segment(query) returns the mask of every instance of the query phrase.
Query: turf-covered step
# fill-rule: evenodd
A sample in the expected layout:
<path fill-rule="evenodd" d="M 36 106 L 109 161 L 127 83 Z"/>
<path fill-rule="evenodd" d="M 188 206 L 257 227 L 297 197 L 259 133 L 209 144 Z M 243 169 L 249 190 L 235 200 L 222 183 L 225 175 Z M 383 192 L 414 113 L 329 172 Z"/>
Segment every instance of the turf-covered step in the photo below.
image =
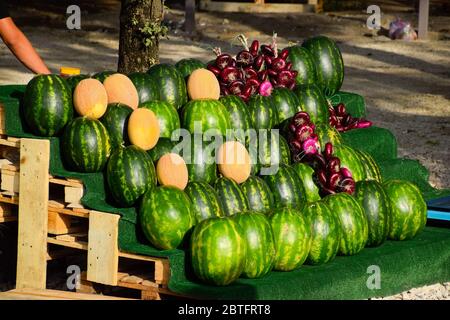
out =
<path fill-rule="evenodd" d="M 353 117 L 366 117 L 366 109 L 364 97 L 359 94 L 341 91 L 328 98 L 332 104 L 334 106 L 340 103 L 344 104 L 348 113 Z"/>

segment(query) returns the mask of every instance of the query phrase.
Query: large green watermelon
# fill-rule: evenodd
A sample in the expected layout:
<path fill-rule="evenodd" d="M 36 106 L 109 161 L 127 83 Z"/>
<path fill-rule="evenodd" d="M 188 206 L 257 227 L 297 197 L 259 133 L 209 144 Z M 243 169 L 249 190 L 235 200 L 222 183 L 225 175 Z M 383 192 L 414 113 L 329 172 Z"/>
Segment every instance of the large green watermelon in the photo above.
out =
<path fill-rule="evenodd" d="M 249 140 L 249 138 L 246 131 L 252 128 L 252 123 L 249 111 L 247 106 L 243 100 L 239 97 L 235 95 L 229 95 L 225 96 L 222 96 L 219 100 L 225 107 L 230 117 L 230 122 L 231 128 L 235 130 L 235 135 L 236 139 L 242 143 L 247 144 Z"/>
<path fill-rule="evenodd" d="M 306 205 L 301 212 L 307 216 L 311 224 L 312 230 L 312 239 L 311 248 L 307 260 L 307 264 L 318 265 L 326 263 L 334 259 L 338 252 L 341 235 L 341 228 L 339 219 L 337 217 L 324 202 L 320 201 Z"/>
<path fill-rule="evenodd" d="M 250 210 L 249 209 L 248 201 L 245 195 L 236 182 L 230 179 L 223 177 L 216 179 L 214 186 L 217 193 L 219 200 L 221 204 L 224 215 L 231 216 L 237 213 L 242 212 Z"/>
<path fill-rule="evenodd" d="M 339 158 L 341 167 L 344 167 L 350 170 L 353 178 L 356 182 L 366 179 L 365 169 L 363 164 L 358 154 L 354 149 L 349 146 L 342 144 L 339 145 L 333 145 L 333 155 Z"/>
<path fill-rule="evenodd" d="M 288 144 L 284 137 L 279 134 L 278 130 L 270 130 L 259 133 L 256 139 L 251 138 L 249 145 L 249 150 L 253 166 L 252 174 L 256 174 L 259 173 L 264 175 L 273 172 L 282 164 L 289 165 L 291 162 L 291 156 Z"/>
<path fill-rule="evenodd" d="M 292 167 L 300 178 L 303 185 L 305 191 L 306 201 L 311 202 L 319 201 L 321 198 L 319 193 L 320 191 L 314 181 L 313 174 L 314 176 L 314 169 L 306 163 L 296 163 L 292 165 Z"/>
<path fill-rule="evenodd" d="M 130 143 L 128 137 L 128 121 L 129 117 L 133 110 L 132 108 L 124 104 L 118 103 L 109 103 L 105 113 L 100 120 L 107 130 L 109 134 L 111 146 L 113 150 L 121 146 L 126 146 Z"/>
<path fill-rule="evenodd" d="M 294 90 L 294 92 L 298 98 L 299 104 L 299 110 L 307 112 L 310 116 L 311 120 L 314 124 L 324 123 L 328 123 L 329 119 L 329 114 L 327 101 L 324 95 L 320 89 L 314 84 L 310 85 L 297 86 Z"/>
<path fill-rule="evenodd" d="M 218 196 L 214 188 L 207 183 L 203 182 L 197 182 L 189 182 L 187 186 L 184 191 L 189 197 L 192 203 L 193 214 L 195 218 L 195 224 L 203 220 L 213 217 L 218 217 L 223 216 L 221 205 L 219 201 Z"/>
<path fill-rule="evenodd" d="M 338 194 L 327 195 L 323 200 L 336 215 L 339 219 L 342 230 L 339 247 L 339 254 L 344 255 L 353 255 L 361 251 L 366 245 L 368 238 L 368 222 L 361 205 L 357 202 L 355 198 L 346 193 L 336 193 Z"/>
<path fill-rule="evenodd" d="M 404 240 L 413 238 L 422 231 L 426 224 L 427 218 L 427 207 L 422 194 L 416 185 L 408 181 L 396 180 L 389 180 L 384 183 L 383 186 L 390 201 L 391 213 L 389 221 L 389 230 L 388 237 L 393 240 Z"/>
<path fill-rule="evenodd" d="M 217 170 L 215 154 L 215 146 L 213 142 L 201 141 L 203 140 L 201 135 L 192 135 L 187 137 L 186 142 L 184 139 L 179 146 L 181 147 L 180 154 L 186 162 L 188 173 L 189 181 L 201 181 L 213 184 L 217 177 Z"/>
<path fill-rule="evenodd" d="M 177 248 L 182 242 L 186 234 L 194 224 L 194 219 L 192 211 L 191 203 L 187 195 L 182 191 L 175 187 L 169 186 L 162 186 L 153 188 L 145 193 L 140 204 L 139 215 L 141 226 L 145 236 L 157 249 L 169 250 Z"/>
<path fill-rule="evenodd" d="M 24 93 L 23 108 L 23 113 L 24 119 L 31 130 L 33 134 L 50 137 L 59 134 L 67 122 L 71 120 L 73 116 L 72 93 L 71 89 L 63 78 L 57 75 L 36 75 L 27 85 Z"/>
<path fill-rule="evenodd" d="M 342 138 L 340 133 L 335 128 L 331 126 L 327 123 L 319 123 L 318 125 L 317 123 L 314 131 L 317 135 L 319 137 L 319 141 L 321 148 L 322 152 L 324 150 L 326 143 L 331 142 L 333 146 L 337 145 L 342 144 Z"/>
<path fill-rule="evenodd" d="M 128 75 L 129 78 L 133 83 L 137 90 L 139 99 L 139 104 L 142 104 L 146 102 L 151 101 L 160 100 L 158 84 L 148 73 L 135 72 Z"/>
<path fill-rule="evenodd" d="M 293 46 L 288 48 L 289 52 L 287 61 L 292 63 L 292 69 L 298 72 L 296 79 L 296 85 L 306 85 L 315 84 L 317 76 L 316 75 L 315 65 L 312 57 L 308 50 L 300 46 Z"/>
<path fill-rule="evenodd" d="M 356 184 L 355 197 L 362 206 L 368 222 L 368 239 L 367 246 L 379 246 L 386 240 L 389 229 L 389 220 L 391 213 L 389 199 L 381 184 L 373 180 L 368 181 L 361 181 Z"/>
<path fill-rule="evenodd" d="M 301 46 L 305 48 L 311 53 L 315 66 L 317 78 L 316 84 L 328 95 L 332 95 L 339 91 L 344 79 L 344 65 L 341 53 L 335 42 L 329 38 L 324 36 L 317 36 L 305 40 Z"/>
<path fill-rule="evenodd" d="M 190 244 L 191 261 L 194 273 L 201 280 L 209 284 L 221 286 L 227 285 L 238 279 L 244 269 L 246 260 L 246 242 L 243 236 L 243 232 L 237 223 L 229 217 L 205 219 L 195 226 L 191 239 Z"/>
<path fill-rule="evenodd" d="M 176 146 L 178 143 L 177 141 L 173 141 L 167 138 L 160 138 L 157 143 L 155 147 L 148 151 L 147 151 L 151 158 L 153 162 L 157 162 L 162 156 L 168 153 L 178 153 L 177 150 Z"/>
<path fill-rule="evenodd" d="M 247 199 L 248 200 L 249 208 L 252 211 L 265 213 L 269 213 L 273 209 L 274 205 L 274 199 L 269 187 L 265 181 L 259 177 L 255 176 L 250 176 L 247 180 L 240 185 L 240 187 Z"/>
<path fill-rule="evenodd" d="M 171 103 L 177 110 L 187 102 L 187 94 L 186 85 L 185 81 L 183 77 L 176 67 L 168 64 L 158 64 L 151 67 L 147 72 L 151 77 L 157 84 L 159 91 L 159 99 Z"/>
<path fill-rule="evenodd" d="M 306 203 L 306 193 L 304 189 L 303 185 L 299 177 L 293 168 L 285 165 L 281 165 L 276 173 L 274 174 L 263 176 L 263 178 L 268 185 L 274 196 L 275 206 L 276 207 L 290 206 L 299 207 Z"/>
<path fill-rule="evenodd" d="M 269 219 L 272 227 L 274 238 L 276 252 L 274 264 L 274 269 L 281 271 L 291 271 L 301 266 L 307 258 L 311 247 L 311 229 L 306 218 L 301 213 L 298 209 L 292 208 L 282 208 L 280 209 L 276 209 Z"/>
<path fill-rule="evenodd" d="M 155 168 L 149 155 L 142 149 L 133 145 L 123 148 L 118 148 L 111 156 L 108 162 L 106 173 L 106 178 L 109 188 L 110 193 L 115 201 L 121 206 L 126 207 L 132 206 L 146 191 L 154 187 L 157 181 L 156 178 Z"/>
<path fill-rule="evenodd" d="M 382 179 L 382 178 L 380 169 L 378 165 L 370 154 L 362 150 L 360 150 L 354 149 L 359 157 L 364 168 L 365 175 L 365 179 L 368 180 L 375 180 L 381 183 Z"/>
<path fill-rule="evenodd" d="M 85 117 L 79 117 L 71 121 L 66 127 L 63 135 L 61 139 L 61 149 L 65 163 L 70 168 L 77 171 L 90 173 L 102 171 L 105 166 L 110 154 L 111 148 L 109 136 L 107 130 L 99 120 L 92 119 Z"/>
<path fill-rule="evenodd" d="M 252 95 L 248 102 L 248 107 L 253 126 L 252 127 L 257 130 L 260 129 L 271 129 L 279 123 L 278 118 L 278 113 L 273 102 L 272 98 L 270 96 Z"/>
<path fill-rule="evenodd" d="M 157 117 L 160 129 L 160 137 L 165 138 L 171 138 L 173 131 L 180 128 L 180 120 L 176 109 L 172 105 L 167 102 L 163 101 L 149 101 L 140 105 L 140 107 L 145 108 L 152 110 Z"/>
<path fill-rule="evenodd" d="M 207 66 L 204 63 L 197 59 L 189 58 L 185 58 L 187 59 L 182 59 L 178 61 L 175 65 L 175 66 L 183 77 L 187 80 L 191 73 L 197 69 L 204 68 Z"/>
<path fill-rule="evenodd" d="M 103 83 L 105 79 L 109 76 L 114 74 L 118 72 L 110 70 L 109 70 L 105 71 L 103 71 L 96 73 L 92 75 L 92 78 L 96 79 Z"/>
<path fill-rule="evenodd" d="M 89 76 L 84 74 L 77 74 L 79 75 L 74 75 L 69 77 L 65 79 L 66 81 L 66 82 L 72 91 L 73 93 L 73 91 L 80 81 L 85 79 L 89 78 Z"/>
<path fill-rule="evenodd" d="M 300 111 L 300 104 L 298 98 L 295 93 L 287 88 L 275 88 L 272 92 L 271 96 L 273 103 L 278 115 L 278 124 L 289 118 L 293 117 L 296 113 Z"/>
<path fill-rule="evenodd" d="M 240 213 L 233 217 L 234 219 L 241 228 L 243 237 L 246 243 L 247 250 L 246 251 L 245 266 L 242 275 L 248 278 L 259 278 L 264 276 L 269 273 L 272 269 L 275 257 L 275 249 L 274 238 L 271 226 L 266 216 L 262 213 L 250 212 Z"/>
<path fill-rule="evenodd" d="M 225 106 L 219 100 L 191 100 L 183 107 L 181 119 L 182 127 L 188 130 L 192 134 L 201 134 L 206 132 L 210 135 L 217 135 L 226 136 L 227 130 L 232 128 L 229 114 Z"/>

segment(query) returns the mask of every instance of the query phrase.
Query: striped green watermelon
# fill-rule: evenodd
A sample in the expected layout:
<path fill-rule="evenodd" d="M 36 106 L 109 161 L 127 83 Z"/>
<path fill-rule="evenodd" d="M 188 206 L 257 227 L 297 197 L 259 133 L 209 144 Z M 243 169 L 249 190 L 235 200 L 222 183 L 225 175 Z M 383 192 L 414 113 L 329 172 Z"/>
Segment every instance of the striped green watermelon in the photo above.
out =
<path fill-rule="evenodd" d="M 304 263 L 308 256 L 311 246 L 311 229 L 306 218 L 301 213 L 298 209 L 292 208 L 282 208 L 280 209 L 276 209 L 269 219 L 273 232 L 276 252 L 274 264 L 274 270 L 285 271 L 290 271 L 298 268 Z"/>
<path fill-rule="evenodd" d="M 171 138 L 173 131 L 180 128 L 180 120 L 176 109 L 172 105 L 167 102 L 163 101 L 149 101 L 140 105 L 140 107 L 145 108 L 152 110 L 157 117 L 160 129 L 160 137 L 165 138 Z"/>
<path fill-rule="evenodd" d="M 396 180 L 389 180 L 384 183 L 383 186 L 390 201 L 391 213 L 389 220 L 389 229 L 388 238 L 394 240 L 404 240 L 413 238 L 422 231 L 425 226 L 427 219 L 427 207 L 422 194 L 416 185 L 408 181 Z"/>
<path fill-rule="evenodd" d="M 106 71 L 103 71 L 96 73 L 92 75 L 92 78 L 96 79 L 103 83 L 105 79 L 109 76 L 114 74 L 118 72 L 115 71 L 110 70 Z"/>
<path fill-rule="evenodd" d="M 175 66 L 183 77 L 183 78 L 187 79 L 190 75 L 191 73 L 197 69 L 204 68 L 206 68 L 206 65 L 202 62 L 200 60 L 191 58 L 186 58 L 188 59 L 183 59 L 179 61 L 175 64 Z"/>
<path fill-rule="evenodd" d="M 271 97 L 269 96 L 253 95 L 248 102 L 248 107 L 252 123 L 254 129 L 270 129 L 279 123 L 278 118 L 278 113 L 273 102 Z"/>
<path fill-rule="evenodd" d="M 36 75 L 27 85 L 24 93 L 23 108 L 23 113 L 24 119 L 31 130 L 33 134 L 50 137 L 59 134 L 67 122 L 71 120 L 73 116 L 72 95 L 72 91 L 63 78 L 57 75 Z"/>
<path fill-rule="evenodd" d="M 315 84 L 317 76 L 313 59 L 309 51 L 302 47 L 298 46 L 293 46 L 288 48 L 289 52 L 287 61 L 292 63 L 292 70 L 298 71 L 298 75 L 296 77 L 296 85 L 306 85 Z"/>
<path fill-rule="evenodd" d="M 290 118 L 300 111 L 300 104 L 298 98 L 295 93 L 287 88 L 275 88 L 272 92 L 271 97 L 276 110 L 278 114 L 278 124 L 289 118 Z"/>
<path fill-rule="evenodd" d="M 227 130 L 232 128 L 229 114 L 225 106 L 219 100 L 191 100 L 183 107 L 182 112 L 181 121 L 182 127 L 188 130 L 192 134 L 201 134 L 206 132 L 210 135 L 214 135 L 218 134 L 226 137 Z"/>
<path fill-rule="evenodd" d="M 297 95 L 299 102 L 299 110 L 307 112 L 310 116 L 311 120 L 314 124 L 324 123 L 328 123 L 329 119 L 329 114 L 327 101 L 324 95 L 317 85 L 314 84 L 306 86 L 298 86 L 294 89 L 294 93 Z"/>
<path fill-rule="evenodd" d="M 382 179 L 382 178 L 380 169 L 378 165 L 370 154 L 362 150 L 360 150 L 354 149 L 359 157 L 363 165 L 365 174 L 365 179 L 368 180 L 375 180 L 381 183 Z"/>
<path fill-rule="evenodd" d="M 237 213 L 247 211 L 249 210 L 249 206 L 248 201 L 245 195 L 236 182 L 230 179 L 223 177 L 216 179 L 214 186 L 217 193 L 219 200 L 221 204 L 222 210 L 225 216 L 231 216 Z"/>
<path fill-rule="evenodd" d="M 195 219 L 195 224 L 203 220 L 213 217 L 218 217 L 223 216 L 221 205 L 219 201 L 218 196 L 214 188 L 207 183 L 203 182 L 197 182 L 189 182 L 187 186 L 184 191 L 189 197 L 192 203 L 192 207 Z"/>
<path fill-rule="evenodd" d="M 249 212 L 236 214 L 233 218 L 241 228 L 243 237 L 246 243 L 247 250 L 246 251 L 245 266 L 242 275 L 247 278 L 260 278 L 268 274 L 272 270 L 275 257 L 275 248 L 273 232 L 268 218 L 263 213 Z"/>
<path fill-rule="evenodd" d="M 345 168 L 349 169 L 352 174 L 353 179 L 357 182 L 366 179 L 365 169 L 363 164 L 360 158 L 355 150 L 347 145 L 342 144 L 338 145 L 333 145 L 333 155 L 339 158 L 340 160 L 341 167 L 345 167 Z"/>
<path fill-rule="evenodd" d="M 240 187 L 247 199 L 248 200 L 249 208 L 252 211 L 265 213 L 269 213 L 273 209 L 274 205 L 274 199 L 269 187 L 264 180 L 259 177 L 255 176 L 250 176 L 247 180 L 240 185 Z"/>
<path fill-rule="evenodd" d="M 339 219 L 342 230 L 341 231 L 341 236 L 339 246 L 339 254 L 344 255 L 354 255 L 361 251 L 366 245 L 368 238 L 368 222 L 362 207 L 356 200 L 354 197 L 346 193 L 336 193 L 338 194 L 327 195 L 323 200 L 336 215 Z"/>
<path fill-rule="evenodd" d="M 111 156 L 108 162 L 106 173 L 106 178 L 109 188 L 110 193 L 117 204 L 124 207 L 129 207 L 135 204 L 138 199 L 148 190 L 156 186 L 156 175 L 154 166 L 149 155 L 142 149 L 133 145 L 123 148 L 118 148 Z"/>
<path fill-rule="evenodd" d="M 139 101 L 140 105 L 146 102 L 151 101 L 160 100 L 158 84 L 149 74 L 140 72 L 136 72 L 128 75 L 129 78 L 133 83 L 138 93 Z"/>
<path fill-rule="evenodd" d="M 314 131 L 317 135 L 319 137 L 319 141 L 322 151 L 324 151 L 324 150 L 326 143 L 331 142 L 333 146 L 335 146 L 343 143 L 343 141 L 341 135 L 335 128 L 331 126 L 327 123 L 319 123 L 318 125 L 317 123 Z"/>
<path fill-rule="evenodd" d="M 66 164 L 70 168 L 77 171 L 90 173 L 102 171 L 110 155 L 111 147 L 108 132 L 104 125 L 98 120 L 85 117 L 79 117 L 71 121 L 66 127 L 63 135 L 61 139 L 61 150 Z"/>
<path fill-rule="evenodd" d="M 319 201 L 321 198 L 319 192 L 320 191 L 316 184 L 315 184 L 313 176 L 314 176 L 314 169 L 306 163 L 296 163 L 292 165 L 292 167 L 300 178 L 303 185 L 305 191 L 306 201 L 311 202 Z"/>
<path fill-rule="evenodd" d="M 167 138 L 160 138 L 157 143 L 155 147 L 148 151 L 147 151 L 151 158 L 153 162 L 157 162 L 161 156 L 162 157 L 164 154 L 171 153 L 178 153 L 176 148 L 175 147 L 178 143 L 177 141 L 173 141 Z"/>
<path fill-rule="evenodd" d="M 289 165 L 291 162 L 291 156 L 289 147 L 287 142 L 283 136 L 281 136 L 277 130 L 269 130 L 271 131 L 259 132 L 257 142 L 250 141 L 250 145 L 249 150 L 251 154 L 252 161 L 257 161 L 258 166 L 255 168 L 254 174 L 258 173 L 263 174 L 269 174 L 278 168 L 278 166 L 282 164 Z"/>
<path fill-rule="evenodd" d="M 317 36 L 305 40 L 301 46 L 305 48 L 311 53 L 315 66 L 317 78 L 316 82 L 326 95 L 332 95 L 339 91 L 342 85 L 344 78 L 344 65 L 341 53 L 335 42 L 329 38 L 324 36 Z"/>
<path fill-rule="evenodd" d="M 376 181 L 372 180 L 370 181 L 361 181 L 356 184 L 355 197 L 362 206 L 368 222 L 368 239 L 367 246 L 379 246 L 386 240 L 389 229 L 390 206 L 389 199 L 381 184 Z"/>
<path fill-rule="evenodd" d="M 298 207 L 302 206 L 306 201 L 306 193 L 304 189 L 303 185 L 299 177 L 293 168 L 285 165 L 281 165 L 278 170 L 275 174 L 263 176 L 263 178 L 268 185 L 274 196 L 275 203 L 275 207 L 291 206 Z"/>
<path fill-rule="evenodd" d="M 189 181 L 201 181 L 212 184 L 217 179 L 217 168 L 215 158 L 215 144 L 210 142 L 202 141 L 202 135 L 191 135 L 189 139 L 181 143 L 182 150 L 180 153 L 187 165 Z"/>
<path fill-rule="evenodd" d="M 187 102 L 187 94 L 186 85 L 185 81 L 183 77 L 176 67 L 168 64 L 158 64 L 151 67 L 147 72 L 158 86 L 159 92 L 159 99 L 171 103 L 177 110 Z"/>
<path fill-rule="evenodd" d="M 141 226 L 145 236 L 150 241 L 152 245 L 159 249 L 168 250 L 177 248 L 182 242 L 187 232 L 191 229 L 194 224 L 194 219 L 192 211 L 192 205 L 187 195 L 178 188 L 170 186 L 162 186 L 153 188 L 145 193 L 140 204 L 139 215 Z"/>
<path fill-rule="evenodd" d="M 129 116 L 133 110 L 132 108 L 124 104 L 118 103 L 109 103 L 105 113 L 100 120 L 107 130 L 109 134 L 111 147 L 113 150 L 121 146 L 125 146 L 129 144 L 128 133 L 127 129 Z"/>
<path fill-rule="evenodd" d="M 73 91 L 80 81 L 85 79 L 89 78 L 89 76 L 84 74 L 77 74 L 79 75 L 74 75 L 69 77 L 65 79 L 68 85 L 72 91 L 73 93 Z"/>
<path fill-rule="evenodd" d="M 204 220 L 196 225 L 192 234 L 190 244 L 191 261 L 194 273 L 199 279 L 206 283 L 219 286 L 224 286 L 230 284 L 239 278 L 245 267 L 246 257 L 246 242 L 243 236 L 243 232 L 237 223 L 229 217 L 222 217 L 220 218 L 212 218 Z"/>
<path fill-rule="evenodd" d="M 338 252 L 341 235 L 341 228 L 339 219 L 337 217 L 324 202 L 320 201 L 306 205 L 301 212 L 307 216 L 311 224 L 312 230 L 312 239 L 311 248 L 307 260 L 307 264 L 318 265 L 329 262 L 334 259 Z"/>
<path fill-rule="evenodd" d="M 229 95 L 225 96 L 222 96 L 219 100 L 226 108 L 230 117 L 230 122 L 231 128 L 235 130 L 236 139 L 242 143 L 246 144 L 249 140 L 249 136 L 245 133 L 252 127 L 252 123 L 249 111 L 244 101 L 239 97 L 235 95 Z"/>

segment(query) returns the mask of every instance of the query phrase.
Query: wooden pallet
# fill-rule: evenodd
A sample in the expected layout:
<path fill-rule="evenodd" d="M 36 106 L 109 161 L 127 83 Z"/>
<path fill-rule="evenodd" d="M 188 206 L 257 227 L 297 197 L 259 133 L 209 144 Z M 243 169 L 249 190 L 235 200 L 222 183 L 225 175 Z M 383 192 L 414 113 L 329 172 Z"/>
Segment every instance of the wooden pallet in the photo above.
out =
<path fill-rule="evenodd" d="M 226 12 L 258 13 L 295 13 L 316 12 L 320 12 L 322 7 L 321 5 L 322 1 L 320 0 L 308 0 L 307 3 L 268 3 L 264 0 L 254 0 L 254 3 L 247 2 L 229 1 L 226 2 L 209 0 L 200 0 L 200 9 L 205 11 Z"/>
<path fill-rule="evenodd" d="M 130 300 L 132 299 L 118 298 L 120 297 L 107 296 L 95 294 L 90 294 L 74 292 L 66 291 L 43 289 L 45 290 L 37 289 L 23 288 L 25 289 L 16 289 L 4 292 L 0 292 L 0 300 Z"/>

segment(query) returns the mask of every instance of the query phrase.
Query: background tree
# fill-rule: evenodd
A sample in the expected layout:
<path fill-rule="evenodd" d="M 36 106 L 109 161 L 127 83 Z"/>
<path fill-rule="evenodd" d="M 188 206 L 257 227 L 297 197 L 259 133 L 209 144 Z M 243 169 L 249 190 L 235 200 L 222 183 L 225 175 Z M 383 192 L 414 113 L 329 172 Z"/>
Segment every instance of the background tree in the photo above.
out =
<path fill-rule="evenodd" d="M 163 0 L 122 0 L 120 16 L 120 29 L 119 52 L 118 72 L 122 73 L 141 72 L 147 71 L 150 66 L 159 62 L 159 39 L 167 34 L 167 28 L 161 24 L 163 20 L 164 10 L 164 4 Z"/>

